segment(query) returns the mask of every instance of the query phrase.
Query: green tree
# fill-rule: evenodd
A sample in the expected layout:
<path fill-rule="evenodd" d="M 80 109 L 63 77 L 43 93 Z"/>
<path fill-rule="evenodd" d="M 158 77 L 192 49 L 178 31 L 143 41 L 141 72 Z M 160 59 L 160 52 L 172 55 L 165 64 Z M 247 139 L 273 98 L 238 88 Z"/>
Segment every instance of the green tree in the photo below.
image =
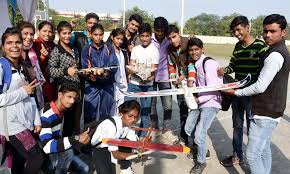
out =
<path fill-rule="evenodd" d="M 12 5 L 11 7 L 10 3 L 7 4 L 9 4 L 8 8 L 10 20 L 12 25 L 15 26 L 20 22 L 23 21 L 23 18 L 18 7 L 17 6 L 16 12 L 16 16 L 14 18 L 14 22 L 13 19 L 13 14 Z"/>
<path fill-rule="evenodd" d="M 290 39 L 290 23 L 288 23 L 288 27 L 286 28 L 287 34 L 286 35 L 286 39 Z"/>
<path fill-rule="evenodd" d="M 196 35 L 210 35 L 215 36 L 222 35 L 220 20 L 220 17 L 216 15 L 212 14 L 209 14 L 203 13 L 193 18 L 191 18 L 185 23 L 184 32 L 185 34 Z"/>
<path fill-rule="evenodd" d="M 152 26 L 153 26 L 154 20 L 154 16 L 151 14 L 150 14 L 146 11 L 140 9 L 136 6 L 131 9 L 126 11 L 125 19 L 126 23 L 128 21 L 130 16 L 134 14 L 138 14 L 142 17 L 143 21 L 143 22 L 147 22 L 148 23 Z M 123 26 L 122 25 L 122 21 L 123 20 L 119 21 L 118 26 L 119 27 Z M 122 17 L 123 19 L 123 16 Z"/>
<path fill-rule="evenodd" d="M 265 17 L 264 15 L 260 15 L 262 16 L 258 16 L 257 18 L 251 20 L 251 34 L 255 37 L 260 36 L 262 34 L 263 28 L 263 21 Z"/>
<path fill-rule="evenodd" d="M 232 21 L 235 17 L 240 16 L 240 14 L 234 13 L 228 16 L 223 16 L 220 21 L 221 25 L 221 29 L 219 29 L 223 32 L 221 33 L 222 35 L 220 36 L 232 36 L 232 34 L 230 30 L 230 25 Z"/>

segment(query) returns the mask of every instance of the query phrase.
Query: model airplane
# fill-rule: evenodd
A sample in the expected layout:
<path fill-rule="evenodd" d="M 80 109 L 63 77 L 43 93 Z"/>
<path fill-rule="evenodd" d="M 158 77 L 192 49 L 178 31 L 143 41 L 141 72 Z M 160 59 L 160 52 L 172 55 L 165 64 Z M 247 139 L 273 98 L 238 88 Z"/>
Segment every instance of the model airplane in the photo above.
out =
<path fill-rule="evenodd" d="M 133 149 L 137 149 L 137 154 L 127 157 L 126 160 L 130 160 L 132 159 L 141 157 L 145 155 L 151 154 L 152 152 L 159 151 L 171 152 L 180 153 L 188 153 L 190 152 L 190 148 L 186 146 L 178 145 L 173 145 L 157 143 L 153 143 L 151 142 L 152 138 L 152 132 L 163 131 L 165 130 L 162 130 L 156 129 L 152 127 L 146 128 L 145 128 L 134 127 L 130 128 L 136 131 L 138 130 L 147 131 L 147 133 L 145 137 L 144 137 L 142 141 L 133 141 L 121 139 L 105 138 L 101 139 L 102 143 L 110 145 L 115 146 L 129 147 Z M 138 150 L 140 151 L 142 152 L 138 152 Z"/>
<path fill-rule="evenodd" d="M 154 143 L 143 141 L 133 141 L 120 139 L 104 138 L 102 139 L 102 143 L 115 146 L 119 146 L 128 147 L 136 149 L 141 149 L 154 151 L 158 151 L 175 152 L 184 153 L 188 153 L 190 152 L 190 148 L 186 146 L 178 145 L 171 145 L 158 143 Z"/>
<path fill-rule="evenodd" d="M 243 87 L 249 83 L 251 79 L 251 75 L 249 73 L 243 80 L 236 82 L 218 85 L 205 86 L 193 87 L 187 87 L 186 82 L 182 82 L 182 88 L 174 89 L 170 89 L 155 91 L 141 92 L 137 92 L 119 91 L 121 92 L 127 97 L 137 98 L 148 97 L 168 96 L 169 95 L 183 95 L 185 96 L 185 100 L 187 104 L 190 109 L 196 109 L 198 106 L 193 95 L 193 93 L 197 93 L 215 91 L 232 89 L 239 88 Z"/>
<path fill-rule="evenodd" d="M 79 68 L 78 73 L 82 74 L 86 72 L 93 73 L 93 71 L 100 71 L 109 70 L 121 67 L 119 66 L 111 66 L 109 67 L 98 67 L 88 68 L 80 69 Z"/>

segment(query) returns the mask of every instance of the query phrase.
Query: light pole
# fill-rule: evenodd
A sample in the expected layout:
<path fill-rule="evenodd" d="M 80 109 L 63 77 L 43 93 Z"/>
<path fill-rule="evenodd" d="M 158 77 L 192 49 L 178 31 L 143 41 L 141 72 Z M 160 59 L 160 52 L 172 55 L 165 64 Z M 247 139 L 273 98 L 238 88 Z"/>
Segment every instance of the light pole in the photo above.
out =
<path fill-rule="evenodd" d="M 123 28 L 125 25 L 125 16 L 126 4 L 126 0 L 123 0 Z"/>
<path fill-rule="evenodd" d="M 181 32 L 180 30 L 181 34 L 182 36 L 183 34 L 183 27 L 184 23 L 183 25 L 184 21 L 183 23 L 184 17 L 184 0 L 181 0 L 181 30 L 180 28 Z"/>
<path fill-rule="evenodd" d="M 46 16 L 45 17 L 48 22 L 49 20 L 49 16 L 48 12 L 49 6 L 49 0 L 45 0 L 45 14 Z"/>

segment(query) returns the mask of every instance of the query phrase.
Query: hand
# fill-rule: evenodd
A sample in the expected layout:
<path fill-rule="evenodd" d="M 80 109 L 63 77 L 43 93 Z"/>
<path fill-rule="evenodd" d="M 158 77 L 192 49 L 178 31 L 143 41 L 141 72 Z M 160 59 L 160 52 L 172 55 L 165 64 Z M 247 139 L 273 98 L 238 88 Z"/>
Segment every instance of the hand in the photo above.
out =
<path fill-rule="evenodd" d="M 28 95 L 33 94 L 35 87 L 39 85 L 40 84 L 36 79 L 32 81 L 29 85 L 23 86 L 22 86 L 26 92 L 27 94 Z"/>
<path fill-rule="evenodd" d="M 39 134 L 42 128 L 41 126 L 34 126 L 34 133 L 35 133 Z"/>
<path fill-rule="evenodd" d="M 217 74 L 220 76 L 224 76 L 224 69 L 225 68 L 221 67 L 219 69 L 218 67 Z"/>
<path fill-rule="evenodd" d="M 131 52 L 132 52 L 132 50 L 134 47 L 133 43 L 132 45 L 131 43 L 128 47 L 128 51 Z"/>
<path fill-rule="evenodd" d="M 136 72 L 134 68 L 132 68 L 134 67 L 130 65 L 126 65 L 126 67 L 128 74 L 135 74 Z"/>
<path fill-rule="evenodd" d="M 179 85 L 177 81 L 175 80 L 176 81 L 172 81 L 172 86 L 173 84 L 175 88 L 179 88 Z"/>
<path fill-rule="evenodd" d="M 186 77 L 182 75 L 181 74 L 177 80 L 177 84 L 181 84 L 182 82 L 185 78 Z"/>
<path fill-rule="evenodd" d="M 156 76 L 151 76 L 153 75 L 150 76 L 145 80 L 149 81 L 153 81 L 155 77 Z"/>
<path fill-rule="evenodd" d="M 80 134 L 79 135 L 79 143 L 84 144 L 88 144 L 90 142 L 90 138 L 89 133 L 90 129 L 88 128 L 86 131 Z"/>
<path fill-rule="evenodd" d="M 223 90 L 222 92 L 228 95 L 236 96 L 235 95 L 235 90 L 234 89 L 231 89 L 227 90 Z"/>
<path fill-rule="evenodd" d="M 188 88 L 189 87 L 193 87 L 194 81 L 192 80 L 188 80 L 187 83 Z"/>
<path fill-rule="evenodd" d="M 40 53 L 44 56 L 46 57 L 48 54 L 48 52 L 45 48 L 43 44 L 41 44 L 41 48 Z"/>
<path fill-rule="evenodd" d="M 75 76 L 76 75 L 78 71 L 76 67 L 77 66 L 72 66 L 74 67 L 69 67 L 67 71 L 68 71 L 68 75 L 71 76 Z"/>
<path fill-rule="evenodd" d="M 199 104 L 200 103 L 198 97 L 196 97 L 194 96 L 196 103 Z"/>

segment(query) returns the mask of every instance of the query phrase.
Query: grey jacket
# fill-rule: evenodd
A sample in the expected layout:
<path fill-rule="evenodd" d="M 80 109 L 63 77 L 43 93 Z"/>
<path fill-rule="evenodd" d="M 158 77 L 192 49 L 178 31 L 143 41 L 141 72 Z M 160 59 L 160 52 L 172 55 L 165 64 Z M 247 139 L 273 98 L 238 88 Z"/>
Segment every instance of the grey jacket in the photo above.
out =
<path fill-rule="evenodd" d="M 34 98 L 28 96 L 26 92 L 22 86 L 25 81 L 24 75 L 21 72 L 17 73 L 12 73 L 12 80 L 9 88 L 6 93 L 0 94 L 0 135 L 5 135 L 3 123 L 4 109 L 6 110 L 8 133 L 9 136 L 14 135 L 26 129 L 33 130 L 34 125 L 41 125 L 40 116 L 36 103 Z M 2 85 L 3 72 L 0 64 L 0 84 Z M 16 70 L 13 67 L 11 68 Z"/>

